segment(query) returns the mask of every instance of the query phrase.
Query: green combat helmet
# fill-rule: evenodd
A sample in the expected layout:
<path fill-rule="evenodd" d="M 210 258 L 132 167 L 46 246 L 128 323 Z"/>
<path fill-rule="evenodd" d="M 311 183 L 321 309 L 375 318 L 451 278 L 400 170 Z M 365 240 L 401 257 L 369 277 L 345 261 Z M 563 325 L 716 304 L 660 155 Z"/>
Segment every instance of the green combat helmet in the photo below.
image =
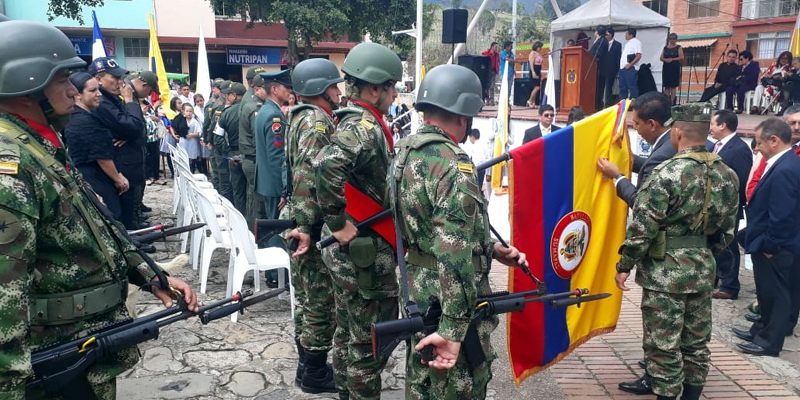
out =
<path fill-rule="evenodd" d="M 299 63 L 294 69 L 291 77 L 293 89 L 297 95 L 309 97 L 322 95 L 330 86 L 344 81 L 338 69 L 334 63 L 326 59 L 315 58 L 305 60 Z"/>
<path fill-rule="evenodd" d="M 43 91 L 46 86 L 50 83 L 56 73 L 62 70 L 85 67 L 86 63 L 77 56 L 74 46 L 67 36 L 54 26 L 34 21 L 13 20 L 0 23 L 0 82 L 0 98 L 10 98 L 28 95 Z"/>
<path fill-rule="evenodd" d="M 454 114 L 472 117 L 480 111 L 484 104 L 482 98 L 482 87 L 479 79 L 475 73 L 466 67 L 451 64 L 437 66 L 427 73 L 419 88 L 416 100 L 416 109 L 423 112 L 427 106 L 434 106 Z"/>
<path fill-rule="evenodd" d="M 688 122 L 701 122 L 710 123 L 715 107 L 710 103 L 702 103 L 697 102 L 693 103 L 688 103 L 671 107 L 671 117 L 664 126 L 670 126 L 675 122 L 681 121 Z"/>
<path fill-rule="evenodd" d="M 347 56 L 342 67 L 342 71 L 353 77 L 372 84 L 382 84 L 390 80 L 401 81 L 403 69 L 401 61 L 396 53 L 384 46 L 374 43 L 369 42 L 359 44 L 353 48 Z"/>

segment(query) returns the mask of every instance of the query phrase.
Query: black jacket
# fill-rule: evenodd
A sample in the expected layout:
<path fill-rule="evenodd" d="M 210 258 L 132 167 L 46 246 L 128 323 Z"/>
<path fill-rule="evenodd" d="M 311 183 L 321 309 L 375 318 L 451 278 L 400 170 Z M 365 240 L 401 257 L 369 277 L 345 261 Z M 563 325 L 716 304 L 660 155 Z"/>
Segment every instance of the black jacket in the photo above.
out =
<path fill-rule="evenodd" d="M 746 190 L 748 177 L 753 163 L 753 153 L 749 146 L 739 137 L 732 137 L 720 150 L 718 155 L 723 161 L 727 165 L 735 172 L 739 180 L 740 185 L 739 190 L 739 207 L 737 215 L 737 219 L 743 218 L 743 210 L 746 203 Z"/>
<path fill-rule="evenodd" d="M 536 139 L 542 137 L 541 128 L 539 124 L 535 126 L 524 131 L 523 144 L 527 143 Z M 552 123 L 551 128 L 551 132 L 554 132 L 562 128 Z"/>
<path fill-rule="evenodd" d="M 775 161 L 762 177 L 752 194 L 746 209 L 748 222 L 743 245 L 746 253 L 764 253 L 775 254 L 782 249 L 786 249 L 794 253 L 800 250 L 800 158 L 790 150 Z"/>
<path fill-rule="evenodd" d="M 118 96 L 112 94 L 101 87 L 102 98 L 99 107 L 93 112 L 111 133 L 114 139 L 128 141 L 123 147 L 115 147 L 116 150 L 114 160 L 117 169 L 128 178 L 131 186 L 144 182 L 144 160 L 146 140 L 145 129 L 146 125 L 139 102 L 124 103 Z"/>
<path fill-rule="evenodd" d="M 600 77 L 607 78 L 616 77 L 619 71 L 619 65 L 621 57 L 622 49 L 621 43 L 615 40 L 614 39 L 610 50 L 606 39 L 602 39 L 597 43 L 596 43 L 590 51 L 598 60 L 598 73 Z"/>
<path fill-rule="evenodd" d="M 66 126 L 64 130 L 64 137 L 68 153 L 72 159 L 75 166 L 95 163 L 99 160 L 109 160 L 114 158 L 114 149 L 112 143 L 112 134 L 104 125 L 96 115 L 76 106 L 74 111 L 71 116 L 70 121 Z"/>
<path fill-rule="evenodd" d="M 626 178 L 621 179 L 617 185 L 616 190 L 618 196 L 622 199 L 632 208 L 638 196 L 638 191 L 649 176 L 654 168 L 666 160 L 672 158 L 676 153 L 676 149 L 671 145 L 670 132 L 663 136 L 654 146 L 650 156 L 646 158 L 637 156 L 634 156 L 634 160 L 633 171 L 638 173 L 637 185 L 635 186 Z"/>

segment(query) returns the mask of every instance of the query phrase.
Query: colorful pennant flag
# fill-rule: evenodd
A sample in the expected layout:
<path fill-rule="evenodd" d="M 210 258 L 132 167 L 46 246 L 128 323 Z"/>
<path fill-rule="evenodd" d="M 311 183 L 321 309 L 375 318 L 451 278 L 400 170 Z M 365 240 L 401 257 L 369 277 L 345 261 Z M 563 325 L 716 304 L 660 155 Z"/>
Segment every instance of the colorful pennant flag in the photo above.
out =
<path fill-rule="evenodd" d="M 512 150 L 512 160 L 509 164 L 511 238 L 514 245 L 527 255 L 533 273 L 546 284 L 549 294 L 587 287 L 591 293 L 612 293 L 612 298 L 584 304 L 580 307 L 554 308 L 542 303 L 529 304 L 523 312 L 508 314 L 508 346 L 513 376 L 518 385 L 526 378 L 557 362 L 592 337 L 615 330 L 621 304 L 621 291 L 614 286 L 615 264 L 619 258 L 617 251 L 624 239 L 628 206 L 616 194 L 613 180 L 603 178 L 596 165 L 600 157 L 606 157 L 630 177 L 631 159 L 625 122 L 626 100 L 617 105 L 599 112 L 590 117 Z M 516 292 L 536 289 L 534 282 L 518 269 L 509 269 L 509 291 Z"/>
<path fill-rule="evenodd" d="M 92 11 L 93 25 L 92 54 L 92 60 L 103 57 L 107 57 L 104 39 L 101 32 L 97 19 L 95 11 Z"/>

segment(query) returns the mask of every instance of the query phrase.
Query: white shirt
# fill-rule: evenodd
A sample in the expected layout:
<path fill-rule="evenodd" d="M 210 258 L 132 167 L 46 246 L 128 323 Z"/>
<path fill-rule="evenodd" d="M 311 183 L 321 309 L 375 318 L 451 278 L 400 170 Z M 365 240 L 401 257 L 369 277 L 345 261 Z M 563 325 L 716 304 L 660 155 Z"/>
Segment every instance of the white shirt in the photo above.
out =
<path fill-rule="evenodd" d="M 541 132 L 542 136 L 544 136 L 551 133 L 552 125 L 552 124 L 547 127 L 544 127 L 540 122 L 539 125 Z"/>
<path fill-rule="evenodd" d="M 719 153 L 722 149 L 736 134 L 737 133 L 733 132 L 731 133 L 725 137 L 717 141 L 717 143 L 721 143 L 718 147 L 716 144 L 716 142 L 714 146 L 715 151 L 714 152 L 715 154 L 719 154 Z"/>
<path fill-rule="evenodd" d="M 642 44 L 638 39 L 634 37 L 627 42 L 624 47 L 620 61 L 620 69 L 624 69 L 625 65 L 629 64 L 627 55 L 631 54 L 636 55 L 637 53 L 642 54 Z M 634 66 L 637 71 L 641 62 L 641 58 Z"/>
<path fill-rule="evenodd" d="M 766 166 L 762 175 L 762 179 L 766 174 L 767 172 L 776 161 L 787 152 L 792 151 L 792 150 L 791 146 L 785 150 L 775 155 L 767 160 L 766 165 Z"/>
<path fill-rule="evenodd" d="M 182 103 L 188 103 L 192 104 L 193 107 L 194 105 L 193 96 L 184 96 L 180 94 L 178 96 Z"/>

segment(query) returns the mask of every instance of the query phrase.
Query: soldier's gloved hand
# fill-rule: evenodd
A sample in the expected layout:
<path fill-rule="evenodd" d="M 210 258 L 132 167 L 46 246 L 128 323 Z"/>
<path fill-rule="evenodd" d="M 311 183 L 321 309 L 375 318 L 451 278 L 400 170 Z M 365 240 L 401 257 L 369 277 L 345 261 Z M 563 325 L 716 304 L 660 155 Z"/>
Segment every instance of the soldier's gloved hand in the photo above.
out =
<path fill-rule="evenodd" d="M 183 293 L 185 303 L 187 304 L 187 309 L 192 312 L 198 312 L 199 308 L 196 294 L 192 288 L 188 284 L 181 280 L 170 276 L 171 277 L 167 277 L 170 286 L 175 289 Z M 153 286 L 152 291 L 155 296 L 162 301 L 166 308 L 172 307 L 173 303 L 172 293 L 161 289 L 157 286 Z M 154 278 L 156 281 L 158 278 Z"/>
<path fill-rule="evenodd" d="M 428 362 L 424 360 L 421 362 L 432 368 L 441 369 L 451 369 L 456 363 L 460 350 L 461 342 L 455 342 L 445 339 L 436 332 L 425 337 L 415 346 L 415 350 L 420 351 L 426 346 L 430 345 L 434 346 L 433 354 L 435 358 L 433 361 Z"/>
<path fill-rule="evenodd" d="M 521 253 L 516 247 L 512 246 L 506 247 L 499 242 L 495 242 L 494 247 L 493 258 L 505 265 L 510 266 L 523 265 L 527 267 L 528 264 L 525 253 Z"/>
<path fill-rule="evenodd" d="M 342 246 L 349 244 L 353 240 L 355 239 L 358 233 L 358 230 L 352 222 L 346 221 L 344 228 L 338 231 L 332 233 L 332 235 L 338 242 Z"/>
<path fill-rule="evenodd" d="M 299 243 L 296 251 L 292 255 L 292 257 L 296 257 L 305 254 L 309 250 L 311 243 L 311 238 L 309 234 L 299 232 L 297 229 L 294 229 L 286 235 L 286 239 L 297 239 Z"/>

